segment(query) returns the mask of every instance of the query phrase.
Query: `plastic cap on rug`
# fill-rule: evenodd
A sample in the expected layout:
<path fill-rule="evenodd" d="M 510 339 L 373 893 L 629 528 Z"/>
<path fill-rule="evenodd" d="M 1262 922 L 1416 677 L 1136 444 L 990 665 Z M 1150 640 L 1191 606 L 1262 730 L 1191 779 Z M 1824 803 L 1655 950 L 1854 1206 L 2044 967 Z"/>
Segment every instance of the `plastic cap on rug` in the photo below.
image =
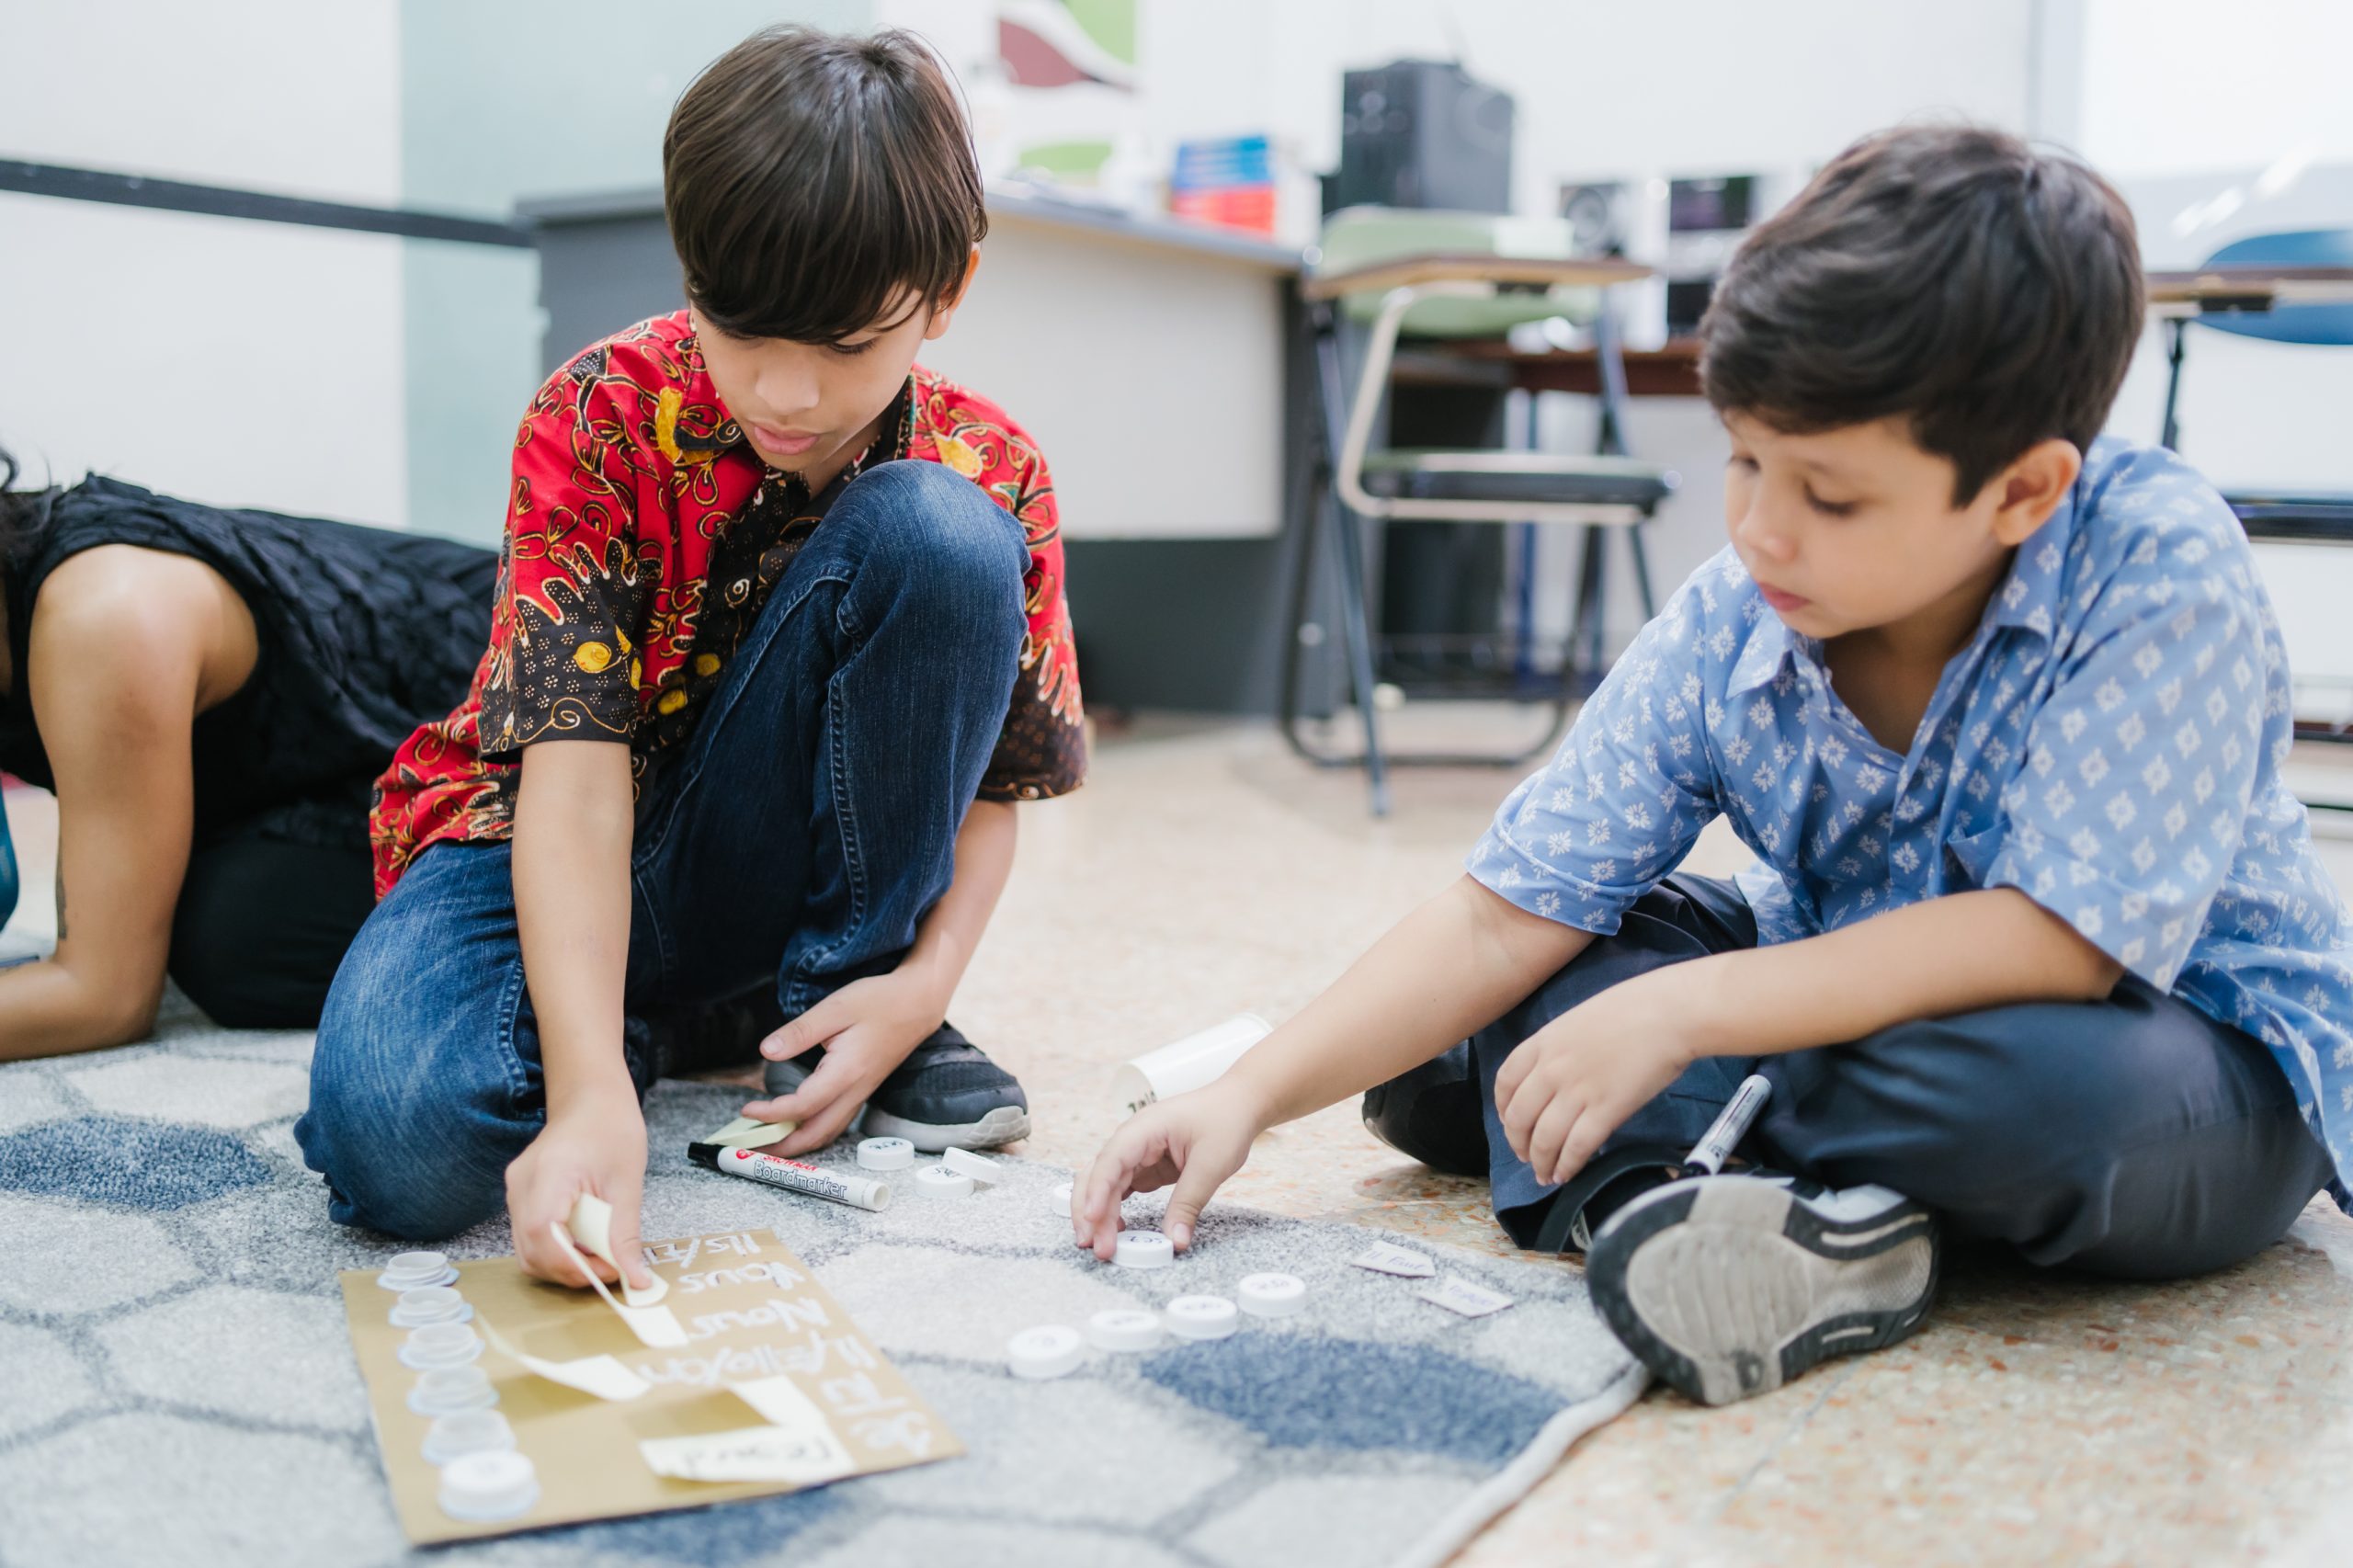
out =
<path fill-rule="evenodd" d="M 1167 1328 L 1180 1337 L 1195 1340 L 1219 1339 L 1233 1335 L 1238 1325 L 1238 1313 L 1234 1302 L 1223 1297 L 1206 1295 L 1181 1296 L 1169 1302 L 1165 1310 Z"/>
<path fill-rule="evenodd" d="M 930 1165 L 915 1170 L 913 1185 L 917 1195 L 929 1198 L 965 1198 L 972 1194 L 974 1183 L 970 1176 L 942 1165 Z"/>
<path fill-rule="evenodd" d="M 971 1177 L 976 1182 L 992 1184 L 1002 1178 L 1004 1168 L 996 1162 L 965 1149 L 950 1147 L 942 1152 L 941 1162 L 946 1167 Z"/>
<path fill-rule="evenodd" d="M 1174 1260 L 1174 1247 L 1168 1237 L 1159 1232 L 1145 1230 L 1122 1231 L 1117 1239 L 1113 1262 L 1120 1267 L 1134 1269 L 1148 1269 L 1170 1267 Z"/>
<path fill-rule="evenodd" d="M 862 1140 L 856 1148 L 857 1164 L 862 1168 L 881 1172 L 895 1171 L 909 1168 L 914 1165 L 915 1153 L 914 1146 L 907 1139 L 892 1137 L 878 1137 Z"/>
<path fill-rule="evenodd" d="M 1087 1320 L 1086 1337 L 1099 1349 L 1116 1352 L 1135 1352 L 1152 1350 L 1160 1345 L 1164 1336 L 1161 1322 L 1155 1313 L 1142 1309 L 1113 1309 L 1095 1313 Z"/>
<path fill-rule="evenodd" d="M 1015 1335 L 1007 1344 L 1007 1359 L 1016 1377 L 1040 1381 L 1062 1377 L 1075 1369 L 1084 1358 L 1085 1344 L 1077 1331 L 1056 1324 L 1031 1328 Z"/>
<path fill-rule="evenodd" d="M 1240 1281 L 1237 1290 L 1241 1310 L 1259 1317 L 1277 1317 L 1290 1315 L 1301 1311 L 1305 1300 L 1305 1286 L 1299 1278 L 1280 1273 L 1263 1273 L 1245 1277 Z"/>
<path fill-rule="evenodd" d="M 510 1450 L 474 1453 L 461 1456 L 441 1469 L 438 1501 L 443 1511 L 451 1517 L 472 1522 L 488 1522 L 512 1518 L 527 1512 L 538 1501 L 540 1491 L 534 1466 L 527 1457 Z"/>

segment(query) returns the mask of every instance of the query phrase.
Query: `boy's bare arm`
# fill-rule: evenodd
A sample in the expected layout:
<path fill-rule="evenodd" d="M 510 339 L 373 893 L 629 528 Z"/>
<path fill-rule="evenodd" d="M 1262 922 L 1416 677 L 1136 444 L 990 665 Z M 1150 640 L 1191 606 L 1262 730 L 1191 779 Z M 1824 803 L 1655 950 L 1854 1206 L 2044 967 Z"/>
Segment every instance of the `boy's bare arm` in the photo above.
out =
<path fill-rule="evenodd" d="M 1191 1223 L 1216 1187 L 1240 1167 L 1257 1132 L 1354 1096 L 1428 1060 L 1500 1017 L 1584 949 L 1591 934 L 1524 912 L 1465 875 L 1391 929 L 1336 983 L 1208 1088 L 1152 1107 L 1127 1121 L 1099 1154 L 1074 1195 L 1073 1212 L 1077 1239 L 1108 1258 L 1116 1242 L 1118 1203 L 1129 1192 L 1176 1183 L 1165 1223 L 1177 1246 L 1188 1245 Z"/>
<path fill-rule="evenodd" d="M 592 1191 L 611 1204 L 614 1255 L 629 1262 L 635 1283 L 647 1283 L 636 1247 L 646 1151 L 642 1117 L 622 1049 L 625 975 L 631 905 L 629 868 L 634 829 L 628 744 L 603 741 L 549 741 L 524 750 L 511 856 L 515 904 L 526 978 L 538 1025 L 547 1106 L 546 1127 L 506 1173 L 517 1254 L 529 1273 L 566 1283 L 586 1284 L 547 1233 L 551 1221 L 566 1220 L 579 1194 Z"/>
<path fill-rule="evenodd" d="M 1579 1169 L 1624 1119 L 1699 1056 L 1755 1056 L 1850 1041 L 1901 1023 L 2032 1001 L 2095 1001 L 2109 995 L 2123 971 L 2062 919 L 2013 888 L 1943 896 L 1795 942 L 1720 954 L 1654 971 L 1610 988 L 1556 1019 L 1521 1046 L 1499 1072 L 1495 1094 L 1510 1145 L 1545 1181 L 1561 1182 Z"/>

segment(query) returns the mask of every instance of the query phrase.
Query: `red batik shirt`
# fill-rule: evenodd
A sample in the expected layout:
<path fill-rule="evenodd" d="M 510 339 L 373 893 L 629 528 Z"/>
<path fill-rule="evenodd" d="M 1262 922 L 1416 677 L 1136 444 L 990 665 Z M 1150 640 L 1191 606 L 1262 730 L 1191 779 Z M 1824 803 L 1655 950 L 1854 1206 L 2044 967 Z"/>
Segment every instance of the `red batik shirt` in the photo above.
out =
<path fill-rule="evenodd" d="M 718 400 L 685 312 L 633 326 L 584 351 L 540 389 L 519 430 L 492 637 L 466 700 L 446 719 L 418 728 L 379 781 L 371 824 L 377 895 L 386 893 L 417 853 L 435 841 L 498 839 L 510 835 L 521 748 L 543 737 L 628 741 L 636 787 L 688 733 L 765 599 L 838 491 L 867 464 L 896 458 L 940 462 L 979 485 L 1024 526 L 1031 557 L 1026 578 L 1027 633 L 1006 722 L 979 791 L 982 799 L 1038 800 L 1074 789 L 1086 765 L 1055 498 L 1045 460 L 1025 432 L 993 403 L 916 367 L 871 449 L 821 495 L 766 467 Z"/>

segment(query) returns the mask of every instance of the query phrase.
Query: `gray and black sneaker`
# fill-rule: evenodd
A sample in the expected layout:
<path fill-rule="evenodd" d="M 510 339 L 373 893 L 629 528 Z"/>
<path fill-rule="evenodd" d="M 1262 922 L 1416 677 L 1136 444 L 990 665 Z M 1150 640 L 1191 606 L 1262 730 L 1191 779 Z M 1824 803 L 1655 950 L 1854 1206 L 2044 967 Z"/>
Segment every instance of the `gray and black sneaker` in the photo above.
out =
<path fill-rule="evenodd" d="M 1938 1244 L 1935 1217 L 1922 1206 L 1884 1187 L 1867 1186 L 1838 1191 L 1788 1176 L 1759 1173 L 1706 1176 L 1669 1183 L 1631 1199 L 1601 1227 L 1589 1250 L 1586 1277 L 1596 1306 L 1624 1345 L 1657 1375 L 1697 1403 L 1718 1405 L 1777 1388 L 1830 1357 L 1881 1347 L 1909 1336 L 1929 1311 L 1938 1276 Z"/>
<path fill-rule="evenodd" d="M 877 1087 L 854 1128 L 864 1136 L 904 1138 L 922 1153 L 934 1153 L 949 1148 L 989 1149 L 1026 1137 L 1031 1130 L 1026 1096 L 1017 1081 L 949 1025 L 944 1024 L 922 1043 Z M 790 1060 L 767 1063 L 764 1081 L 771 1096 L 796 1091 L 824 1058 L 821 1047 Z"/>

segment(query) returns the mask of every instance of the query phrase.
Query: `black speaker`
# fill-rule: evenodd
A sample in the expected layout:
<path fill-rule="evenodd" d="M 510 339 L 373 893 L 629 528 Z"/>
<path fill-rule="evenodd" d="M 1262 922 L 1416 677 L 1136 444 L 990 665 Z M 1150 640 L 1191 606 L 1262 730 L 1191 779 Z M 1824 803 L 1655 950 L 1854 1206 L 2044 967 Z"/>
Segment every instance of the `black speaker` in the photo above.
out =
<path fill-rule="evenodd" d="M 1340 169 L 1325 187 L 1327 211 L 1356 205 L 1501 212 L 1510 210 L 1515 107 L 1509 94 L 1473 80 L 1456 63 L 1403 60 L 1384 66 L 1345 73 Z"/>

